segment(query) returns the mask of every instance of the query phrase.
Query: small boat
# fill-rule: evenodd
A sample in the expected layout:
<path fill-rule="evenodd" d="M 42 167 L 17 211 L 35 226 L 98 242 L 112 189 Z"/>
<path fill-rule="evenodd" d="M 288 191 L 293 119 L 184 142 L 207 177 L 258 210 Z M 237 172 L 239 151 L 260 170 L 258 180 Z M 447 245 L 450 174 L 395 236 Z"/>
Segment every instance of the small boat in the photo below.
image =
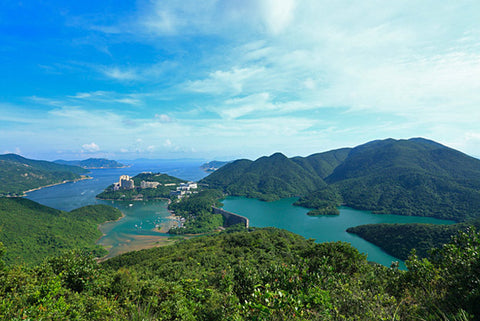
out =
<path fill-rule="evenodd" d="M 131 203 L 130 202 L 129 207 L 132 207 L 134 205 Z"/>

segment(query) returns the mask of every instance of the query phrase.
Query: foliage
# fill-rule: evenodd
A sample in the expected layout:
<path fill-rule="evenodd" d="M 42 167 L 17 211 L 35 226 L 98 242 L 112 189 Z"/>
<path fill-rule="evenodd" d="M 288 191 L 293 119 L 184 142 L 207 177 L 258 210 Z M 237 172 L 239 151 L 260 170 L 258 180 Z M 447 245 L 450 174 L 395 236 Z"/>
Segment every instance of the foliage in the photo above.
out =
<path fill-rule="evenodd" d="M 212 206 L 218 206 L 222 204 L 218 201 L 224 196 L 222 192 L 218 190 L 208 189 L 173 202 L 169 205 L 169 209 L 177 215 L 186 219 L 183 227 L 173 228 L 169 230 L 169 234 L 194 234 L 211 232 L 224 225 L 224 221 L 222 215 L 218 214 L 213 214 L 212 210 Z"/>
<path fill-rule="evenodd" d="M 113 258 L 99 265 L 90 254 L 79 251 L 68 251 L 57 257 L 48 258 L 35 267 L 13 266 L 0 271 L 0 318 L 7 320 L 253 320 L 469 320 L 479 319 L 480 245 L 480 234 L 470 230 L 455 237 L 453 242 L 433 252 L 430 259 L 419 259 L 414 255 L 406 262 L 410 270 L 404 271 L 368 263 L 365 257 L 349 244 L 341 242 L 317 244 L 287 231 L 270 228 L 223 232 L 212 236 L 195 237 L 170 246 L 132 252 Z"/>
<path fill-rule="evenodd" d="M 29 265 L 38 263 L 47 256 L 57 254 L 66 249 L 80 248 L 92 251 L 99 256 L 107 253 L 102 247 L 95 245 L 95 241 L 102 235 L 96 226 L 103 222 L 118 219 L 121 215 L 120 210 L 104 205 L 91 205 L 67 212 L 54 209 L 23 198 L 0 198 L 0 239 L 7 248 L 5 262 L 11 265 L 15 262 L 24 262 Z"/>
<path fill-rule="evenodd" d="M 86 173 L 86 170 L 75 166 L 62 165 L 50 162 L 27 159 L 15 154 L 5 154 L 0 156 L 0 196 L 10 195 L 15 196 L 23 195 L 23 192 L 32 189 L 53 184 L 61 183 L 65 181 L 70 181 L 82 178 L 80 175 Z"/>
<path fill-rule="evenodd" d="M 221 189 L 227 194 L 250 197 L 268 201 L 291 196 L 301 196 L 296 205 L 317 209 L 337 206 L 341 203 L 357 209 L 371 210 L 375 213 L 389 213 L 403 215 L 425 216 L 463 221 L 480 216 L 480 160 L 426 139 L 415 138 L 407 140 L 396 140 L 390 139 L 372 142 L 349 149 L 341 149 L 309 156 L 289 158 L 277 153 L 269 157 L 262 157 L 255 161 L 238 160 L 224 166 L 201 181 L 211 187 Z"/>
<path fill-rule="evenodd" d="M 217 188 L 223 190 L 226 194 L 262 199 L 260 200 L 271 201 L 281 198 L 304 195 L 326 185 L 323 180 L 315 174 L 303 168 L 301 165 L 279 153 L 275 153 L 269 157 L 262 157 L 253 162 L 248 160 L 240 160 L 227 164 L 200 181 L 201 184 L 206 184 L 211 188 Z"/>
<path fill-rule="evenodd" d="M 326 180 L 331 185 L 337 187 L 347 205 L 358 209 L 371 210 L 378 213 L 391 213 L 405 215 L 427 216 L 461 221 L 480 216 L 480 160 L 474 158 L 434 142 L 423 139 L 397 140 L 388 139 L 369 143 L 353 148 L 344 162 L 338 166 Z"/>
<path fill-rule="evenodd" d="M 477 321 L 480 317 L 480 235 L 473 227 L 464 232 L 461 232 L 454 236 L 451 242 L 433 251 L 429 259 L 419 259 L 416 255 L 412 255 L 407 262 L 408 271 L 399 278 L 399 295 L 408 296 L 409 301 L 401 308 L 401 313 L 409 313 L 413 310 L 427 320 L 439 319 L 439 315 L 448 319 L 468 320 L 472 317 Z"/>
<path fill-rule="evenodd" d="M 338 208 L 336 207 L 327 207 L 329 206 L 319 209 L 309 210 L 311 211 L 307 212 L 307 215 L 312 216 L 332 215 L 339 215 L 340 213 Z"/>
<path fill-rule="evenodd" d="M 331 186 L 326 187 L 314 192 L 307 195 L 298 199 L 293 205 L 306 207 L 316 209 L 307 213 L 309 215 L 338 215 L 339 211 L 337 207 L 342 204 L 342 198 L 336 189 Z"/>

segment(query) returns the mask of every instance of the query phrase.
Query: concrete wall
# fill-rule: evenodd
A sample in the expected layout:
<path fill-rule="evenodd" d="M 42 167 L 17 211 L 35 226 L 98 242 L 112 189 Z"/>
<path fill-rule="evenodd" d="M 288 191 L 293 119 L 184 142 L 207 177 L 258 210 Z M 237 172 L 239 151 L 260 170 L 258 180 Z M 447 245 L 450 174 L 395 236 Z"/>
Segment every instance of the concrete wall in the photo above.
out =
<path fill-rule="evenodd" d="M 238 224 L 244 224 L 248 229 L 249 225 L 249 219 L 245 217 L 237 214 L 226 211 L 220 208 L 212 207 L 214 215 L 215 214 L 220 214 L 225 218 L 225 222 L 224 226 L 227 227 L 232 226 Z"/>

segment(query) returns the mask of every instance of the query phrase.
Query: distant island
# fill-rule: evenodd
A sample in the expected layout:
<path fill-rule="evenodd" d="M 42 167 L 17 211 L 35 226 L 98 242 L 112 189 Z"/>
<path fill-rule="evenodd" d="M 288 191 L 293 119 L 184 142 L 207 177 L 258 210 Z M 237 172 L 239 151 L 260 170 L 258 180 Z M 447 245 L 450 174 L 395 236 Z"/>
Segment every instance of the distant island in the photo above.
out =
<path fill-rule="evenodd" d="M 65 160 L 55 160 L 54 163 L 66 165 L 77 166 L 81 167 L 85 169 L 91 169 L 122 168 L 129 167 L 114 160 L 110 160 L 103 158 L 89 158 L 84 160 L 73 160 L 69 161 Z"/>
<path fill-rule="evenodd" d="M 215 171 L 227 164 L 231 162 L 227 161 L 215 161 L 215 160 L 203 164 L 199 167 L 204 171 L 210 173 Z"/>
<path fill-rule="evenodd" d="M 5 154 L 0 156 L 0 196 L 23 196 L 25 192 L 44 187 L 88 178 L 85 174 L 89 171 L 80 167 L 46 161 L 29 159 L 15 154 Z"/>

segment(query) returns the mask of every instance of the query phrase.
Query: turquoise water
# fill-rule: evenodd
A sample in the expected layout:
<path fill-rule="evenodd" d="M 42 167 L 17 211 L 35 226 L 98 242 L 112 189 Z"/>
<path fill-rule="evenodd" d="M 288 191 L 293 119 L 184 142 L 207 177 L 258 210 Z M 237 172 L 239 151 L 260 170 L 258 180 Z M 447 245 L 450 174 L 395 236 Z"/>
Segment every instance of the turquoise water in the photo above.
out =
<path fill-rule="evenodd" d="M 157 228 L 171 221 L 166 218 L 170 215 L 167 209 L 167 201 L 161 200 L 156 200 L 147 202 L 127 202 L 123 201 L 109 202 L 105 201 L 105 204 L 112 205 L 121 210 L 124 216 L 120 221 L 108 222 L 100 226 L 100 230 L 105 234 L 97 243 L 106 247 L 110 250 L 107 257 L 112 257 L 122 253 L 147 247 L 161 241 L 162 237 L 168 237 L 168 234 L 160 233 Z"/>
<path fill-rule="evenodd" d="M 399 261 L 401 268 L 405 268 L 404 262 L 386 253 L 378 247 L 353 234 L 347 233 L 346 228 L 365 224 L 384 223 L 421 223 L 444 224 L 453 224 L 453 221 L 442 220 L 433 218 L 380 214 L 373 214 L 367 211 L 361 211 L 346 207 L 340 207 L 340 215 L 332 216 L 309 216 L 305 214 L 310 210 L 293 205 L 297 198 L 282 199 L 274 202 L 267 202 L 241 197 L 228 197 L 222 201 L 225 210 L 245 216 L 250 220 L 250 226 L 263 227 L 275 227 L 285 229 L 303 236 L 307 238 L 311 238 L 318 242 L 344 241 L 350 243 L 361 252 L 368 254 L 368 260 L 390 266 L 393 261 Z"/>

